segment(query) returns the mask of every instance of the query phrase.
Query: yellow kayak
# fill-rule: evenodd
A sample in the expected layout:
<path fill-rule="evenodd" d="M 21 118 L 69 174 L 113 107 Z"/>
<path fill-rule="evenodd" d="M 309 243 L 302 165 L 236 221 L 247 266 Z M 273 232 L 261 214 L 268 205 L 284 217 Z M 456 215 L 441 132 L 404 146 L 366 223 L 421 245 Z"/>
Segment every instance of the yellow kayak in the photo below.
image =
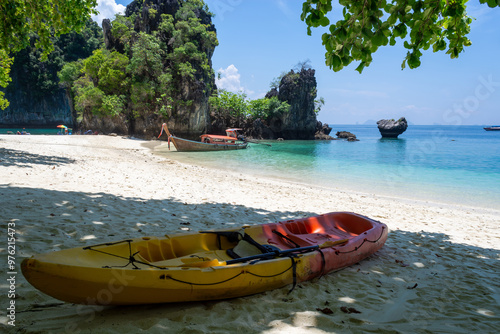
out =
<path fill-rule="evenodd" d="M 385 224 L 354 213 L 337 212 L 307 218 L 274 223 L 243 227 L 239 229 L 210 231 L 130 239 L 36 255 L 24 260 L 21 265 L 24 276 L 34 287 L 51 296 L 64 301 L 83 304 L 116 305 L 161 303 L 224 299 L 249 295 L 301 282 L 356 263 L 380 249 L 387 239 L 388 230 Z"/>

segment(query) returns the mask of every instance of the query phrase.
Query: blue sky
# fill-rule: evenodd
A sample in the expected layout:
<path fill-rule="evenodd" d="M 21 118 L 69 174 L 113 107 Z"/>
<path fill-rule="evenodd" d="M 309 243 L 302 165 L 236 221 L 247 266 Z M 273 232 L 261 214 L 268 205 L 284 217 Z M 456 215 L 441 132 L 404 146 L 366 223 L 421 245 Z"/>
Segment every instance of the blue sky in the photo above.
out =
<path fill-rule="evenodd" d="M 215 15 L 213 22 L 217 30 L 219 44 L 212 59 L 215 72 L 220 72 L 222 80 L 217 82 L 218 87 L 234 91 L 243 91 L 252 99 L 263 97 L 269 89 L 271 81 L 283 72 L 292 69 L 297 63 L 307 60 L 315 70 L 318 87 L 318 97 L 324 97 L 325 104 L 318 116 L 319 121 L 330 124 L 362 124 L 386 118 L 397 118 L 404 116 L 412 124 L 477 125 L 500 124 L 500 8 L 491 9 L 475 0 L 469 1 L 468 14 L 475 18 L 469 36 L 473 44 L 457 59 L 452 60 L 443 52 L 438 53 L 424 52 L 421 68 L 400 70 L 406 52 L 400 41 L 393 47 L 382 47 L 373 55 L 373 63 L 360 74 L 355 69 L 357 65 L 353 64 L 339 72 L 333 72 L 324 63 L 324 48 L 320 40 L 324 30 L 314 29 L 312 36 L 307 36 L 305 23 L 300 20 L 302 0 L 204 0 Z M 100 23 L 104 17 L 113 18 L 116 12 L 122 12 L 130 0 L 99 0 Z M 332 22 L 340 17 L 341 7 L 337 3 L 330 18 Z"/>

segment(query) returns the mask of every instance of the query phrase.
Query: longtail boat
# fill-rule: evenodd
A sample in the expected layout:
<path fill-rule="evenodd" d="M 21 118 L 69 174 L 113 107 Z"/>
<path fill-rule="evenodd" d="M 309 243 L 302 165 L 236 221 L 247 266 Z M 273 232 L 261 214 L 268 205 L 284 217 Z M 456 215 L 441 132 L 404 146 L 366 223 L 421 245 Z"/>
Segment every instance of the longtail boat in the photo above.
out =
<path fill-rule="evenodd" d="M 181 152 L 196 151 L 211 151 L 230 150 L 245 149 L 248 144 L 245 140 L 239 140 L 237 131 L 242 129 L 235 128 L 226 130 L 226 136 L 206 134 L 201 135 L 201 141 L 195 141 L 173 136 L 169 131 L 166 123 L 163 123 L 160 134 L 159 133 L 158 139 L 165 132 L 168 137 L 168 147 L 170 150 L 170 142 L 173 143 L 177 151 Z"/>
<path fill-rule="evenodd" d="M 147 236 L 39 254 L 25 259 L 21 265 L 23 275 L 34 287 L 55 298 L 72 303 L 108 305 L 123 305 L 212 300 L 241 297 L 283 287 L 287 285 L 305 281 L 354 264 L 370 256 L 383 246 L 388 236 L 388 229 L 385 224 L 358 214 L 347 212 L 334 212 L 317 216 L 229 229 L 172 234 L 157 237 Z"/>

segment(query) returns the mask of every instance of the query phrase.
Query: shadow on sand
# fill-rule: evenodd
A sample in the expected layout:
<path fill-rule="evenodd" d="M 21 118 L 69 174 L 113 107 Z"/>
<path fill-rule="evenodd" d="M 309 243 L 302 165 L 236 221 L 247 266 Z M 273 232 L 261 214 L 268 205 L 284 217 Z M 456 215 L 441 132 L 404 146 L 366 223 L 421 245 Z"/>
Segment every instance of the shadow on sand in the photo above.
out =
<path fill-rule="evenodd" d="M 0 166 L 9 167 L 13 166 L 17 167 L 26 168 L 31 168 L 31 165 L 35 164 L 37 165 L 60 166 L 60 165 L 74 163 L 75 160 L 62 157 L 41 155 L 29 153 L 25 151 L 16 150 L 12 149 L 0 148 Z"/>
<path fill-rule="evenodd" d="M 17 278 L 16 303 L 17 307 L 16 330 L 23 332 L 91 333 L 95 332 L 118 333 L 135 333 L 143 331 L 155 333 L 230 333 L 238 331 L 249 333 L 291 332 L 298 329 L 302 333 L 314 329 L 326 332 L 419 332 L 424 333 L 442 331 L 445 323 L 445 332 L 468 333 L 472 332 L 493 333 L 500 311 L 498 302 L 500 287 L 498 281 L 499 251 L 451 242 L 445 233 L 416 233 L 397 230 L 390 232 L 386 245 L 379 252 L 358 264 L 315 280 L 302 283 L 288 295 L 289 287 L 247 297 L 220 301 L 122 307 L 97 307 L 62 303 L 39 292 L 26 282 L 19 271 Z M 0 225 L 5 231 L 9 222 L 15 222 L 17 234 L 17 264 L 32 254 L 66 248 L 83 246 L 132 237 L 180 232 L 188 227 L 196 230 L 264 223 L 313 215 L 316 213 L 298 211 L 290 212 L 255 210 L 244 206 L 219 203 L 186 204 L 171 198 L 152 200 L 119 197 L 102 193 L 68 192 L 0 186 L 2 207 L 12 209 L 4 211 Z M 37 159 L 47 164 L 70 163 L 67 159 L 33 157 L 19 157 L 12 163 L 22 166 Z"/>

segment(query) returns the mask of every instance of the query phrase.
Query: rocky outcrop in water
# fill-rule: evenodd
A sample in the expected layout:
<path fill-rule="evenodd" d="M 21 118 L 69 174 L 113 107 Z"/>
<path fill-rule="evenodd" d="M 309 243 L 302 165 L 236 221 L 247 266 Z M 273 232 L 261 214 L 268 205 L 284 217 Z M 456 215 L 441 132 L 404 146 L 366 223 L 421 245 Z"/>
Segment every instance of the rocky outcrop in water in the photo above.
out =
<path fill-rule="evenodd" d="M 281 110 L 266 118 L 260 118 L 254 119 L 250 118 L 244 119 L 241 117 L 238 119 L 230 115 L 221 115 L 215 112 L 211 116 L 211 125 L 210 129 L 214 134 L 224 133 L 224 129 L 231 127 L 242 128 L 246 137 L 254 139 L 276 139 L 281 138 L 285 140 L 296 139 L 302 140 L 315 139 L 334 139 L 329 136 L 331 128 L 317 121 L 315 109 L 316 87 L 315 70 L 302 68 L 301 70 L 296 72 L 292 70 L 282 77 L 278 88 L 273 88 L 266 94 L 265 98 L 269 99 L 277 97 L 279 101 L 286 102 L 289 106 L 286 111 Z"/>
<path fill-rule="evenodd" d="M 408 125 L 406 119 L 403 117 L 396 121 L 393 119 L 388 120 L 384 119 L 377 121 L 378 128 L 383 138 L 398 138 L 399 135 L 406 131 Z"/>
<path fill-rule="evenodd" d="M 290 106 L 289 111 L 271 121 L 270 126 L 277 138 L 290 139 L 314 139 L 317 123 L 314 102 L 317 95 L 317 84 L 315 76 L 315 70 L 302 68 L 299 72 L 291 71 L 283 77 L 280 83 L 278 93 L 278 97 L 280 101 L 286 101 Z"/>
<path fill-rule="evenodd" d="M 318 121 L 317 120 L 317 125 L 316 129 L 315 138 L 317 140 L 332 140 L 334 139 L 330 134 L 332 130 L 332 128 L 327 124 L 322 124 L 322 122 Z"/>
<path fill-rule="evenodd" d="M 352 133 L 347 131 L 338 131 L 336 134 L 337 138 L 340 139 L 347 139 L 347 141 L 359 141 L 356 136 Z"/>

